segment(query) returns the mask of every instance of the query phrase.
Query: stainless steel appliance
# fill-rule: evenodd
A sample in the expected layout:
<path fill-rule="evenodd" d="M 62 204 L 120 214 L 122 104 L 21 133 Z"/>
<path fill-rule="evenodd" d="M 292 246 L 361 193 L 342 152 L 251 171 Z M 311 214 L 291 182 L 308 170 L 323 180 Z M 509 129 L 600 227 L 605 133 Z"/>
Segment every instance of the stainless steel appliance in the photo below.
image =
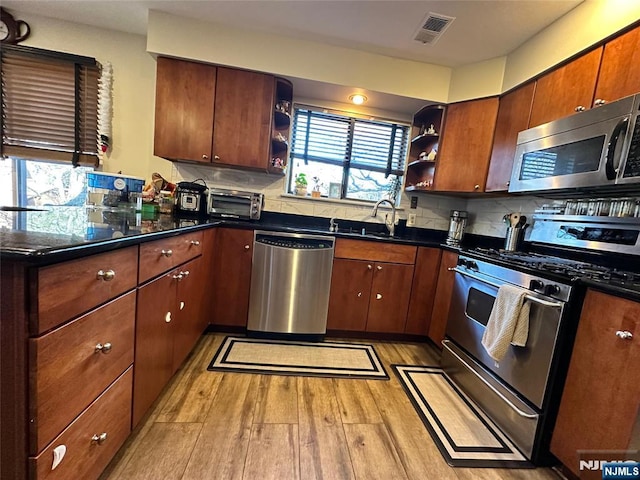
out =
<path fill-rule="evenodd" d="M 454 284 L 441 362 L 446 374 L 472 398 L 512 440 L 527 458 L 537 465 L 547 464 L 554 459 L 549 452 L 549 443 L 577 325 L 577 320 L 585 288 L 575 280 L 582 279 L 640 290 L 640 274 L 616 269 L 612 266 L 541 254 L 495 250 L 477 249 L 460 255 L 457 266 L 451 269 L 455 272 Z M 497 362 L 488 355 L 481 342 L 499 287 L 505 284 L 511 284 L 527 290 L 525 301 L 530 303 L 529 335 L 525 347 L 510 346 L 504 358 Z M 550 228 L 538 233 L 539 240 L 552 245 L 556 235 Z M 627 259 L 625 265 L 636 267 L 640 262 Z M 579 251 L 562 250 L 567 254 L 579 255 Z M 590 249 L 598 249 L 597 245 L 591 244 Z"/>
<path fill-rule="evenodd" d="M 520 192 L 563 191 L 579 189 L 606 191 L 615 186 L 615 190 L 640 188 L 640 94 L 638 94 L 521 132 L 518 136 L 514 165 L 508 192 Z"/>
<path fill-rule="evenodd" d="M 222 218 L 231 218 L 253 220 L 259 220 L 264 206 L 264 195 L 260 193 L 216 188 L 209 189 L 208 206 L 208 212 L 210 216 Z"/>
<path fill-rule="evenodd" d="M 192 215 L 206 215 L 206 193 L 207 189 L 206 185 L 193 182 L 180 182 L 176 185 L 175 196 L 175 210 L 177 215 L 183 214 Z"/>
<path fill-rule="evenodd" d="M 325 335 L 335 240 L 334 237 L 261 231 L 255 231 L 247 334 L 254 336 L 271 336 L 304 338 L 310 340 L 321 340 Z"/>
<path fill-rule="evenodd" d="M 450 223 L 446 240 L 446 244 L 452 246 L 459 246 L 464 234 L 465 229 L 467 221 L 467 211 L 452 210 L 450 213 Z"/>

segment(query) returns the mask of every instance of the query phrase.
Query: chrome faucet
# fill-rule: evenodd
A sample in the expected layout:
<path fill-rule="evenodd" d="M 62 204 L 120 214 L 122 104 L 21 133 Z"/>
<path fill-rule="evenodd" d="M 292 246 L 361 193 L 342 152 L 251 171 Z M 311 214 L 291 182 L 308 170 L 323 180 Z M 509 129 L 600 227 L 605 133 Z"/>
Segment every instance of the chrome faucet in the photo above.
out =
<path fill-rule="evenodd" d="M 386 202 L 391 206 L 392 212 L 391 223 L 389 224 L 387 218 L 389 214 L 385 214 L 385 225 L 389 231 L 389 235 L 393 238 L 395 230 L 396 210 L 396 205 L 390 200 L 385 198 L 378 201 L 375 205 L 371 213 L 371 217 L 376 217 L 378 208 L 381 204 Z"/>
<path fill-rule="evenodd" d="M 330 221 L 329 232 L 337 232 L 338 230 L 338 224 L 334 221 L 336 220 L 335 218 L 331 218 Z"/>

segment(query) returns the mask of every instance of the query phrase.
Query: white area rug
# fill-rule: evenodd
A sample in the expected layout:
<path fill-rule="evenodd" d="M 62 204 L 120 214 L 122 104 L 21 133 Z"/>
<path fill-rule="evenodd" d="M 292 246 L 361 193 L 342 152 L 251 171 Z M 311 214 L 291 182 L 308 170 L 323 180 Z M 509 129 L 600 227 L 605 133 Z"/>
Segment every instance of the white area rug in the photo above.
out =
<path fill-rule="evenodd" d="M 393 365 L 394 370 L 422 420 L 448 464 L 455 467 L 527 468 L 533 468 L 532 464 L 522 455 L 507 437 L 472 400 L 445 376 L 441 368 L 437 367 L 401 365 Z"/>
<path fill-rule="evenodd" d="M 389 379 L 387 374 L 372 345 L 335 342 L 309 342 L 270 340 L 227 336 L 209 365 L 208 370 L 267 374 L 356 378 L 365 379 Z"/>

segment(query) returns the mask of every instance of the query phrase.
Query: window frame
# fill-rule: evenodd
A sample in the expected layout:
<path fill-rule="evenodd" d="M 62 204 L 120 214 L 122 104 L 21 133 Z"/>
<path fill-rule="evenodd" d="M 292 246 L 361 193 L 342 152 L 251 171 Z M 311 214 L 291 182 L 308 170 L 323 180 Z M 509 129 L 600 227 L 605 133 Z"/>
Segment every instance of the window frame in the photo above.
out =
<path fill-rule="evenodd" d="M 337 201 L 359 202 L 371 204 L 376 201 L 348 197 L 350 169 L 354 168 L 371 172 L 386 173 L 385 179 L 390 175 L 394 175 L 399 179 L 400 185 L 395 201 L 398 206 L 400 202 L 400 192 L 405 179 L 409 153 L 411 125 L 408 121 L 402 121 L 374 116 L 350 111 L 328 108 L 301 103 L 293 103 L 291 148 L 289 154 L 289 165 L 286 184 L 286 192 L 291 193 L 295 184 L 295 180 L 293 172 L 293 165 L 295 161 L 316 162 L 321 164 L 338 166 L 342 168 L 342 175 L 340 187 L 340 198 L 329 197 L 330 200 Z M 314 112 L 322 114 L 335 115 L 343 117 L 348 125 L 348 138 L 345 145 L 345 159 L 340 161 L 318 158 L 309 158 L 307 144 L 302 156 L 295 154 L 295 131 L 299 110 L 305 110 L 309 112 L 305 115 L 310 119 Z M 357 122 L 383 125 L 391 128 L 391 136 L 389 144 L 386 167 L 359 165 L 357 161 L 352 161 L 355 131 Z M 397 164 L 399 168 L 392 168 L 394 161 L 394 153 L 398 128 L 402 129 L 403 136 L 402 138 L 404 153 L 398 156 Z M 305 136 L 308 142 L 308 128 L 311 122 L 307 121 L 307 132 Z"/>

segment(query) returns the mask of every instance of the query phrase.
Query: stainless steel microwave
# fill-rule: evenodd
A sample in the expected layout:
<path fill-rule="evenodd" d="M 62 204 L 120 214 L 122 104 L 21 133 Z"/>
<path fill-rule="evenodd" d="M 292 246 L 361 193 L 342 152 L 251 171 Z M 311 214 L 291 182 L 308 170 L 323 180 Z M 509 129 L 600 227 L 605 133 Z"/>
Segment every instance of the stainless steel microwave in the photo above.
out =
<path fill-rule="evenodd" d="M 546 192 L 583 190 L 588 191 L 611 191 L 628 190 L 635 186 L 640 189 L 640 93 L 632 96 L 526 130 L 519 133 L 513 169 L 508 192 Z"/>
<path fill-rule="evenodd" d="M 264 204 L 264 198 L 263 194 L 254 192 L 231 190 L 213 188 L 209 190 L 208 203 L 208 212 L 211 217 L 256 220 L 260 219 L 261 214 Z"/>

